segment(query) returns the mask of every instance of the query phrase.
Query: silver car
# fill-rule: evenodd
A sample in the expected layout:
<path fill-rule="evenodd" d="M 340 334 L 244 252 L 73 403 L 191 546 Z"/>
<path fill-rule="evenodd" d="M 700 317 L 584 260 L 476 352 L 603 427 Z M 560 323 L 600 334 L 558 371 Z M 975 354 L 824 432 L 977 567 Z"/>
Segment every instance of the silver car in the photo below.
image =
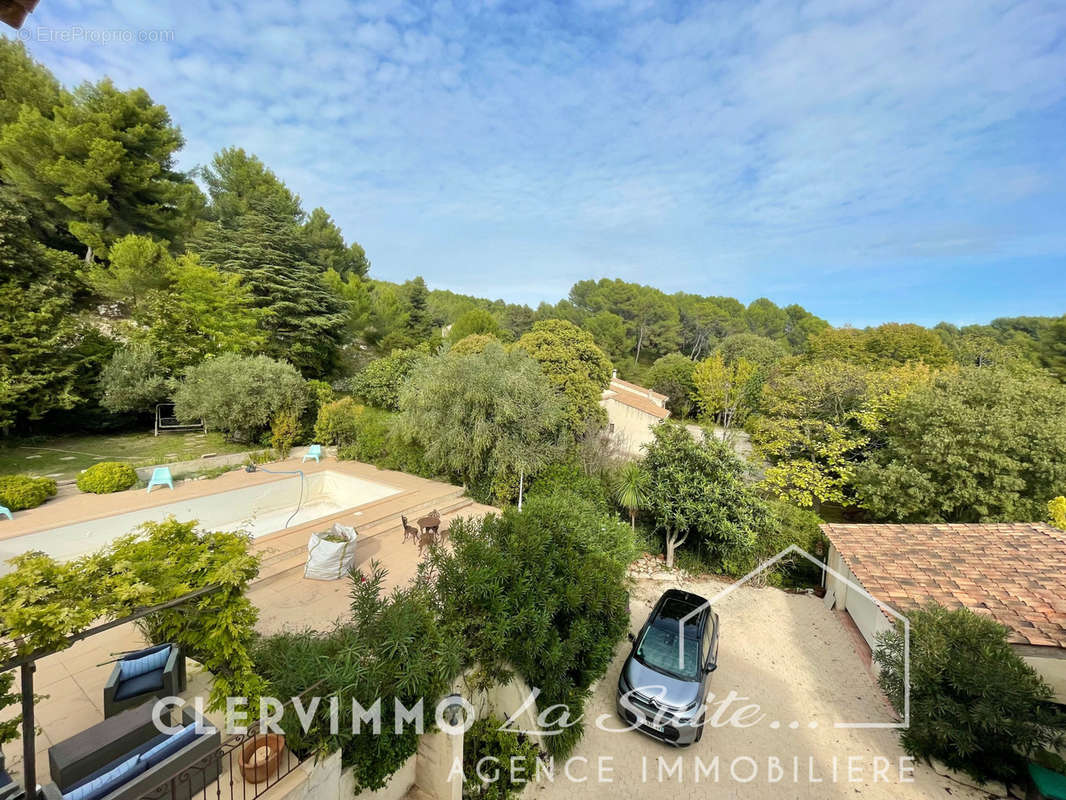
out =
<path fill-rule="evenodd" d="M 705 703 L 711 675 L 717 667 L 719 625 L 718 616 L 704 597 L 672 588 L 663 594 L 637 636 L 630 635 L 633 647 L 621 670 L 618 683 L 617 704 L 618 715 L 629 725 L 645 734 L 672 745 L 685 746 L 701 739 L 705 720 Z"/>

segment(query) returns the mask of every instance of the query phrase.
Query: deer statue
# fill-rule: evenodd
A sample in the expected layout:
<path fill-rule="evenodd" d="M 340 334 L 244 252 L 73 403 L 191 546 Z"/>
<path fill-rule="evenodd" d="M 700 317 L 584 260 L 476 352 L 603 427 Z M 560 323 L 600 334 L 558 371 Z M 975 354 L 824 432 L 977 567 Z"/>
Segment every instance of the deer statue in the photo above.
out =
<path fill-rule="evenodd" d="M 436 529 L 431 528 L 427 528 L 420 534 L 417 540 L 419 557 L 420 559 L 425 548 L 431 546 L 437 542 L 438 536 Z"/>
<path fill-rule="evenodd" d="M 401 519 L 404 530 L 403 537 L 403 542 L 406 543 L 409 539 L 418 542 L 420 535 L 419 529 L 409 524 L 406 516 L 401 515 Z"/>

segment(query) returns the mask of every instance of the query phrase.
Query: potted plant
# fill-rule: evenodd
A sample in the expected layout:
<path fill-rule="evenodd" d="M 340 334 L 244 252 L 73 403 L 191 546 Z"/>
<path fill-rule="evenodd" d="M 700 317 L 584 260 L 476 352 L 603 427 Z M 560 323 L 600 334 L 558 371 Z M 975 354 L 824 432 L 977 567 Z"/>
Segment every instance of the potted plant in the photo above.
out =
<path fill-rule="evenodd" d="M 267 780 L 278 770 L 280 759 L 285 747 L 285 740 L 283 736 L 278 734 L 269 733 L 255 735 L 243 745 L 239 765 L 242 776 L 246 782 L 257 784 Z"/>

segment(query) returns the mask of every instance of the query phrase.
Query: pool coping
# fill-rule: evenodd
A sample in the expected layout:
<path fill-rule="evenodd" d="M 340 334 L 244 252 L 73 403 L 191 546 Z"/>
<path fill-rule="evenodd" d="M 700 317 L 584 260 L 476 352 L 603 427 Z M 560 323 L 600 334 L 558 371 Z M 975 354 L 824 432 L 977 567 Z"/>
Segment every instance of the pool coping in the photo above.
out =
<path fill-rule="evenodd" d="M 264 485 L 293 478 L 290 474 L 273 474 L 265 472 L 248 473 L 241 470 L 233 470 L 215 478 L 176 482 L 174 489 L 158 488 L 149 493 L 142 489 L 133 489 L 105 495 L 79 493 L 57 497 L 34 509 L 16 512 L 12 521 L 0 517 L 0 541 L 48 531 L 70 525 L 104 519 L 122 514 L 160 507 L 184 500 L 189 500 L 253 486 Z M 336 472 L 386 485 L 395 490 L 390 498 L 411 487 L 395 477 L 404 475 L 355 462 L 343 461 L 323 461 L 319 463 L 303 463 L 294 459 L 271 463 L 267 468 L 274 469 L 301 468 L 305 473 Z M 370 477 L 367 470 L 377 473 Z"/>

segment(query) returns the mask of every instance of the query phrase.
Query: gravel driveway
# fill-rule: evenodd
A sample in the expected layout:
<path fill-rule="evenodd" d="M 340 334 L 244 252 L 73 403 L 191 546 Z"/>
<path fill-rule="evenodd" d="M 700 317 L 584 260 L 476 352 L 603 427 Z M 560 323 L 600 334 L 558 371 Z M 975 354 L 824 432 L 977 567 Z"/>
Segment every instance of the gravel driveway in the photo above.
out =
<path fill-rule="evenodd" d="M 905 800 L 909 798 L 986 798 L 990 796 L 939 775 L 928 766 L 908 760 L 898 744 L 896 731 L 889 729 L 844 729 L 833 726 L 837 722 L 893 722 L 893 715 L 841 621 L 814 596 L 790 595 L 773 588 L 739 587 L 716 606 L 722 623 L 719 665 L 711 684 L 716 703 L 736 692 L 729 712 L 754 703 L 760 711 L 746 713 L 750 726 L 706 728 L 702 741 L 686 749 L 673 749 L 635 732 L 606 732 L 595 724 L 601 714 L 607 727 L 623 727 L 615 714 L 615 683 L 629 647 L 623 642 L 605 679 L 596 686 L 585 715 L 586 733 L 570 760 L 571 781 L 564 774 L 562 763 L 556 763 L 554 783 L 543 776 L 539 784 L 528 788 L 523 797 L 550 800 L 557 798 L 772 798 Z M 633 591 L 632 612 L 634 633 L 643 624 L 660 592 L 675 585 L 711 598 L 727 585 L 713 580 L 680 581 L 643 578 Z M 718 757 L 717 780 L 711 766 Z"/>

